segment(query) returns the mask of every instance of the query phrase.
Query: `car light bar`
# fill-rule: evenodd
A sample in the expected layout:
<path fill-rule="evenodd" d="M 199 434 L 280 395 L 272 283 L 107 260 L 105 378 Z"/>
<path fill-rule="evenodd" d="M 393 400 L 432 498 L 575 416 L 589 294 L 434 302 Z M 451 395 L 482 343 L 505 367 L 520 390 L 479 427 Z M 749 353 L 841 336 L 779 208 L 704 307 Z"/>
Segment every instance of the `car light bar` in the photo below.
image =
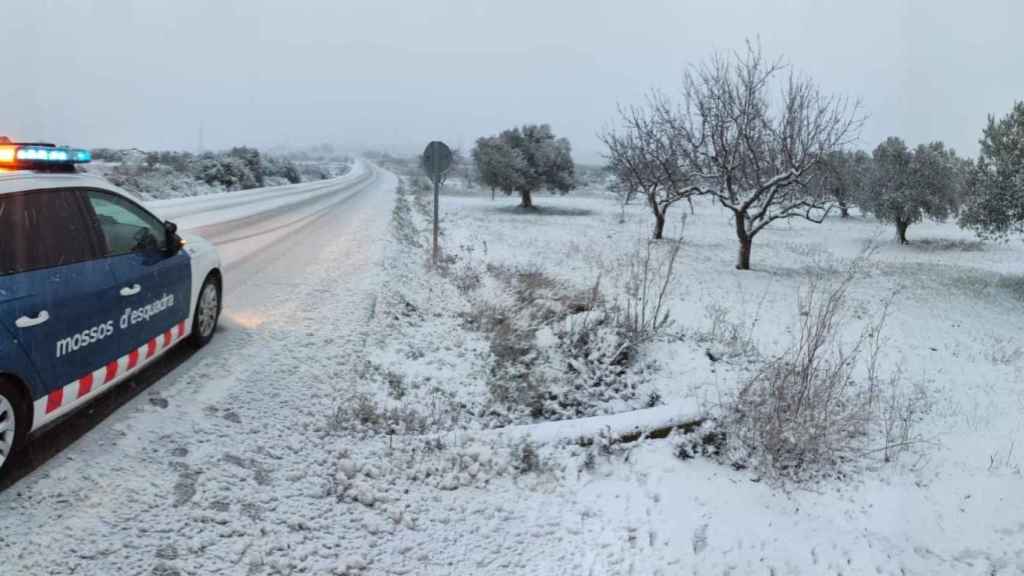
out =
<path fill-rule="evenodd" d="M 66 165 L 92 162 L 91 152 L 87 150 L 45 145 L 14 145 L 0 144 L 0 166 L 11 167 L 26 167 L 51 165 Z"/>

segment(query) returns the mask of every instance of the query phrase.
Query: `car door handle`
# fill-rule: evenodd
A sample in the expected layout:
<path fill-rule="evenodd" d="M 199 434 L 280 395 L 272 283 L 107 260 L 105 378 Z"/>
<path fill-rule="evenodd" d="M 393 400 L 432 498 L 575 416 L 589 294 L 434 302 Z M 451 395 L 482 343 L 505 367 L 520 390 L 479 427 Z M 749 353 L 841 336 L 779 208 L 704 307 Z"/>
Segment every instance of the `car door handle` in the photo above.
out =
<path fill-rule="evenodd" d="M 128 287 L 124 287 L 120 289 L 120 294 L 125 297 L 137 295 L 141 292 L 141 287 L 138 283 Z"/>
<path fill-rule="evenodd" d="M 21 316 L 14 322 L 18 328 L 28 328 L 38 326 L 48 321 L 50 317 L 47 310 L 43 310 L 34 318 L 26 316 Z"/>

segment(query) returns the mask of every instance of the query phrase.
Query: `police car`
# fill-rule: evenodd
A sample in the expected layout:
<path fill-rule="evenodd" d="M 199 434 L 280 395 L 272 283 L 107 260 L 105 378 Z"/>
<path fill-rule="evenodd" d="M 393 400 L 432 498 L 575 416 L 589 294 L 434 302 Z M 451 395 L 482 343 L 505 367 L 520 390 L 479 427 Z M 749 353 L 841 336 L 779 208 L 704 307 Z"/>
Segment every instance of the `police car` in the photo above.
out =
<path fill-rule="evenodd" d="M 147 366 L 172 347 L 186 341 L 200 348 L 212 339 L 221 311 L 222 280 L 219 257 L 214 247 L 201 238 L 178 234 L 174 223 L 161 221 L 126 193 L 103 179 L 80 172 L 75 166 L 92 160 L 89 151 L 45 144 L 17 144 L 0 137 L 0 475 L 12 454 L 32 434 L 85 404 Z"/>

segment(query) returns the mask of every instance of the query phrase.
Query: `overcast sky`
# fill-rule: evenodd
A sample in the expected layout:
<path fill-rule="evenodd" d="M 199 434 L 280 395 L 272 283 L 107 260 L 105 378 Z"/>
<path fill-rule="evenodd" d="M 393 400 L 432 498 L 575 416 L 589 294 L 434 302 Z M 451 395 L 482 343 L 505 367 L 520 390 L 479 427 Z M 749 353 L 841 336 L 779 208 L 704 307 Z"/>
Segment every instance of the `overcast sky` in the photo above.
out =
<path fill-rule="evenodd" d="M 828 2 L 809 0 L 785 2 L 482 0 L 361 0 L 262 1 L 258 0 L 81 0 L 73 1 L 4 1 L 0 11 L 0 30 L 5 56 L 0 72 L 0 134 L 86 146 L 197 149 L 202 124 L 205 147 L 299 145 L 329 141 L 353 149 L 371 147 L 399 152 L 417 152 L 432 138 L 469 148 L 477 137 L 520 123 L 546 122 L 572 141 L 577 161 L 600 161 L 602 149 L 594 134 L 614 118 L 616 103 L 638 102 L 650 87 L 677 90 L 684 67 L 718 50 L 740 49 L 745 38 L 759 36 L 767 53 L 785 56 L 796 68 L 810 74 L 825 90 L 860 98 L 869 119 L 862 133 L 862 147 L 870 148 L 886 136 L 899 135 L 912 144 L 939 139 L 972 156 L 988 113 L 1006 114 L 1014 101 L 1024 99 L 1024 3 L 1014 0 L 983 2 Z"/>

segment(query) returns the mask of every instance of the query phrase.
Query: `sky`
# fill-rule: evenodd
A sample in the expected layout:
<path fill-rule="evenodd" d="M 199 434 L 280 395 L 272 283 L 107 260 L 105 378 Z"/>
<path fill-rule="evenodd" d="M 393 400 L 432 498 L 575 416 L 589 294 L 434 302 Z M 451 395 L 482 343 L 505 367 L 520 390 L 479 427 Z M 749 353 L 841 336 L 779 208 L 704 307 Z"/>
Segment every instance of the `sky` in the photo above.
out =
<path fill-rule="evenodd" d="M 363 0 L 292 0 L 288 2 L 251 0 L 86 0 L 5 2 L 0 9 L 0 32 L 7 54 L 0 71 L 0 133 L 22 140 L 43 140 L 87 147 L 136 147 L 144 149 L 218 149 L 237 145 L 298 146 L 327 142 L 355 152 L 367 148 L 404 154 L 418 152 L 433 138 L 468 150 L 476 139 L 522 123 L 547 123 L 572 142 L 576 161 L 601 162 L 604 151 L 596 134 L 614 124 L 617 104 L 639 103 L 651 88 L 678 93 L 684 69 L 719 51 L 740 50 L 747 38 L 759 38 L 766 54 L 784 57 L 795 69 L 812 77 L 824 91 L 859 99 L 866 117 L 858 146 L 869 149 L 888 136 L 902 136 L 910 145 L 940 139 L 965 154 L 974 155 L 988 114 L 1004 115 L 1024 94 L 1024 3 L 1015 0 L 962 2 L 890 1 L 835 2 L 804 0 L 759 2 L 554 0 Z"/>

